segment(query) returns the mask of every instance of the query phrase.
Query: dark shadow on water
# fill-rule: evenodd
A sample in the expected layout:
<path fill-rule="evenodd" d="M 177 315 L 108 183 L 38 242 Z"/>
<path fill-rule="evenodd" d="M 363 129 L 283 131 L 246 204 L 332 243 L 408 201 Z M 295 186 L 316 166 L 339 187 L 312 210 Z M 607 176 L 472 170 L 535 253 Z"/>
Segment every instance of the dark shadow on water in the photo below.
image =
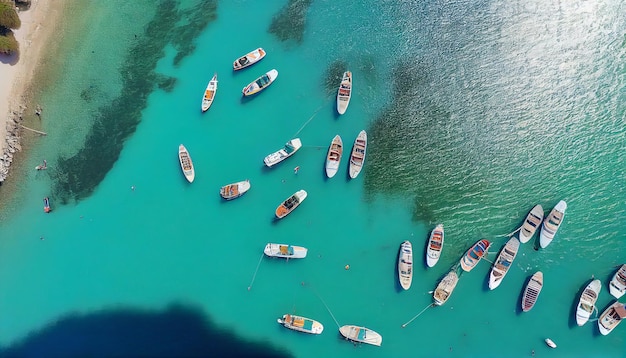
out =
<path fill-rule="evenodd" d="M 1 357 L 293 357 L 282 348 L 273 347 L 266 342 L 251 341 L 237 335 L 229 330 L 217 326 L 200 310 L 179 305 L 173 305 L 161 311 L 152 311 L 127 308 L 103 311 L 84 315 L 77 314 L 63 317 L 38 331 L 32 332 L 25 339 L 0 350 Z"/>
<path fill-rule="evenodd" d="M 522 286 L 517 300 L 516 303 L 515 309 L 516 315 L 519 315 L 523 313 L 529 313 L 527 312 L 523 312 L 521 303 L 525 289 L 532 277 L 532 274 L 525 279 L 525 280 Z"/>

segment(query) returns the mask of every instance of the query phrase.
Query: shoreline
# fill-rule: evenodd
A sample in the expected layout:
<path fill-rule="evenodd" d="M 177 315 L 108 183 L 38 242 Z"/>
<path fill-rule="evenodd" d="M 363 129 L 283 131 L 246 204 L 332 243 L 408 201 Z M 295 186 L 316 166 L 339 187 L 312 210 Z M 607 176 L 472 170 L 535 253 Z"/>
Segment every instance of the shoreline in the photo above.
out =
<path fill-rule="evenodd" d="M 8 178 L 15 153 L 22 150 L 21 143 L 22 129 L 21 125 L 25 111 L 31 107 L 34 114 L 36 106 L 31 103 L 33 94 L 29 89 L 34 80 L 37 68 L 43 59 L 46 47 L 55 32 L 56 27 L 65 7 L 67 0 L 58 0 L 54 2 L 43 0 L 33 0 L 28 10 L 18 12 L 21 22 L 21 27 L 13 32 L 20 46 L 20 56 L 0 56 L 0 78 L 7 79 L 0 84 L 0 185 Z"/>

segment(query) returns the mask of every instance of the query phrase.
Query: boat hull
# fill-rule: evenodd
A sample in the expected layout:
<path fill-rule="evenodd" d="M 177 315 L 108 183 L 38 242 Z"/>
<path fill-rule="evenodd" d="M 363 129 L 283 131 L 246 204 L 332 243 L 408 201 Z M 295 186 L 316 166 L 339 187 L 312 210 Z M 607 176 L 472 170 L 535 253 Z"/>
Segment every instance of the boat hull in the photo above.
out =
<path fill-rule="evenodd" d="M 206 112 L 211 106 L 213 102 L 217 89 L 218 82 L 217 78 L 217 74 L 215 74 L 209 82 L 205 90 L 205 92 L 203 96 L 201 107 L 202 112 Z"/>
<path fill-rule="evenodd" d="M 368 328 L 351 325 L 343 325 L 339 330 L 342 336 L 349 340 L 356 342 L 369 344 L 377 346 L 381 346 L 382 342 L 382 336 L 376 332 Z"/>
<path fill-rule="evenodd" d="M 595 279 L 586 286 L 582 293 L 575 313 L 576 317 L 577 325 L 582 326 L 588 321 L 595 307 L 596 302 L 602 287 L 601 280 Z"/>
<path fill-rule="evenodd" d="M 433 300 L 436 305 L 440 306 L 447 302 L 458 282 L 459 277 L 456 271 L 452 270 L 441 280 L 436 288 L 433 292 Z"/>
<path fill-rule="evenodd" d="M 528 214 L 519 232 L 519 240 L 521 243 L 525 243 L 529 241 L 534 235 L 536 231 L 541 225 L 543 221 L 544 215 L 543 209 L 541 205 L 536 205 Z"/>
<path fill-rule="evenodd" d="M 311 334 L 321 334 L 324 329 L 323 325 L 319 322 L 305 317 L 286 314 L 281 318 L 277 319 L 277 322 L 287 328 L 296 331 Z"/>
<path fill-rule="evenodd" d="M 347 71 L 343 74 L 341 83 L 338 90 L 336 101 L 337 112 L 341 115 L 345 114 L 349 104 L 351 98 L 352 84 L 352 73 L 349 71 Z"/>
<path fill-rule="evenodd" d="M 567 206 L 566 201 L 560 201 L 552 210 L 549 215 L 545 219 L 542 225 L 540 233 L 540 244 L 541 248 L 545 248 L 551 243 L 555 236 L 562 223 Z M 559 218 L 557 225 L 549 224 L 553 222 L 555 217 Z"/>
<path fill-rule="evenodd" d="M 623 264 L 617 271 L 614 275 L 609 284 L 609 291 L 611 295 L 618 299 L 622 297 L 626 292 L 626 264 Z"/>
<path fill-rule="evenodd" d="M 543 275 L 540 270 L 533 275 L 528 283 L 525 288 L 521 303 L 522 311 L 527 312 L 531 310 L 534 306 L 542 289 L 543 285 Z"/>
<path fill-rule="evenodd" d="M 520 243 L 516 237 L 512 237 L 504 246 L 500 252 L 494 263 L 490 272 L 489 285 L 490 291 L 498 287 L 507 273 L 515 258 L 519 249 Z"/>
<path fill-rule="evenodd" d="M 349 175 L 351 179 L 355 179 L 361 171 L 364 164 L 367 146 L 367 133 L 363 129 L 358 135 L 354 142 L 350 158 L 349 169 Z"/>
<path fill-rule="evenodd" d="M 491 243 L 487 240 L 483 239 L 476 242 L 466 253 L 461 259 L 460 262 L 461 267 L 464 271 L 469 272 L 474 268 L 487 253 Z"/>
<path fill-rule="evenodd" d="M 603 312 L 598 320 L 598 326 L 599 330 L 602 335 L 607 335 L 613 331 L 621 322 L 626 316 L 626 308 L 623 303 L 616 301 Z"/>
<path fill-rule="evenodd" d="M 246 181 L 242 181 L 224 186 L 220 189 L 220 194 L 223 199 L 228 200 L 232 200 L 240 197 L 246 193 L 251 187 L 249 180 L 244 180 Z"/>
<path fill-rule="evenodd" d="M 264 158 L 264 164 L 270 168 L 279 163 L 283 161 L 297 152 L 302 146 L 301 140 L 298 138 L 294 138 L 285 144 L 283 148 L 275 152 L 268 155 Z"/>
<path fill-rule="evenodd" d="M 285 244 L 268 243 L 264 250 L 264 254 L 269 257 L 276 257 L 289 259 L 304 258 L 307 256 L 308 249 L 304 247 Z"/>
<path fill-rule="evenodd" d="M 300 190 L 295 193 L 284 201 L 281 205 L 279 205 L 275 212 L 276 218 L 281 219 L 288 215 L 300 205 L 306 198 L 308 194 L 305 190 Z"/>
<path fill-rule="evenodd" d="M 404 290 L 408 290 L 410 288 L 412 281 L 413 269 L 412 271 L 413 261 L 413 256 L 412 245 L 410 241 L 406 240 L 401 245 L 398 260 L 398 276 L 399 282 L 401 286 Z"/>
<path fill-rule="evenodd" d="M 551 339 L 547 338 L 546 337 L 545 342 L 549 347 L 555 349 L 553 348 L 557 348 L 557 346 Z"/>
<path fill-rule="evenodd" d="M 194 182 L 195 177 L 195 172 L 192 160 L 187 150 L 183 144 L 179 144 L 179 160 L 181 168 L 186 179 L 190 183 Z"/>
<path fill-rule="evenodd" d="M 327 155 L 327 158 L 325 164 L 325 169 L 327 177 L 331 178 L 335 176 L 338 170 L 341 160 L 343 152 L 343 145 L 341 137 L 338 135 L 336 135 L 331 142 Z"/>
<path fill-rule="evenodd" d="M 276 79 L 278 75 L 278 70 L 273 69 L 268 72 L 255 80 L 242 89 L 243 96 L 251 96 L 260 92 L 270 86 Z"/>
<path fill-rule="evenodd" d="M 427 245 L 426 258 L 426 262 L 428 267 L 434 267 L 439 260 L 443 247 L 445 235 L 444 229 L 442 224 L 438 224 L 433 230 L 430 235 L 429 240 Z"/>
<path fill-rule="evenodd" d="M 233 62 L 233 70 L 237 71 L 248 67 L 253 65 L 261 60 L 265 57 L 266 53 L 263 48 L 258 48 L 254 50 L 239 58 Z"/>

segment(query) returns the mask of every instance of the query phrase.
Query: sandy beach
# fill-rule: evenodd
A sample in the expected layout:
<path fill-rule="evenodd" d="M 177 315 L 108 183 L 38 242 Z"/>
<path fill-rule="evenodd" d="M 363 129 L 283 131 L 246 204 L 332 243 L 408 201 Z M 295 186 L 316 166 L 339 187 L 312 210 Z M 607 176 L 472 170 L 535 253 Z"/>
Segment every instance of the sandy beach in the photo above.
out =
<path fill-rule="evenodd" d="M 65 0 L 48 1 L 44 0 L 33 0 L 28 10 L 19 12 L 21 27 L 13 32 L 20 46 L 20 56 L 0 56 L 0 108 L 0 153 L 7 154 L 11 142 L 15 143 L 15 138 L 8 138 L 7 123 L 15 117 L 15 113 L 20 113 L 26 106 L 34 111 L 36 106 L 23 102 L 29 100 L 26 91 L 34 76 L 36 67 L 41 61 L 47 43 L 54 33 L 54 28 L 61 14 L 66 2 Z"/>

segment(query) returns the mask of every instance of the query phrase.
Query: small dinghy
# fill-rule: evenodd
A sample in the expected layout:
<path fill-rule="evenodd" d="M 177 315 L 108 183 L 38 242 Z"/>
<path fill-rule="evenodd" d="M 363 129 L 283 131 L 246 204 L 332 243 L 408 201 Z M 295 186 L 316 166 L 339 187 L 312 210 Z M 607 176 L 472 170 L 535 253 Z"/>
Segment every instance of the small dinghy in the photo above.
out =
<path fill-rule="evenodd" d="M 365 327 L 361 327 L 353 325 L 344 325 L 339 329 L 342 336 L 351 341 L 356 342 L 369 344 L 379 346 L 382 344 L 382 336 L 378 333 L 372 330 Z"/>
<path fill-rule="evenodd" d="M 545 341 L 547 345 L 551 348 L 556 348 L 557 346 L 550 338 L 546 338 Z"/>
<path fill-rule="evenodd" d="M 324 327 L 320 322 L 305 317 L 294 315 L 288 314 L 284 314 L 281 318 L 277 319 L 277 322 L 285 327 L 296 331 L 313 334 L 322 334 Z"/>

